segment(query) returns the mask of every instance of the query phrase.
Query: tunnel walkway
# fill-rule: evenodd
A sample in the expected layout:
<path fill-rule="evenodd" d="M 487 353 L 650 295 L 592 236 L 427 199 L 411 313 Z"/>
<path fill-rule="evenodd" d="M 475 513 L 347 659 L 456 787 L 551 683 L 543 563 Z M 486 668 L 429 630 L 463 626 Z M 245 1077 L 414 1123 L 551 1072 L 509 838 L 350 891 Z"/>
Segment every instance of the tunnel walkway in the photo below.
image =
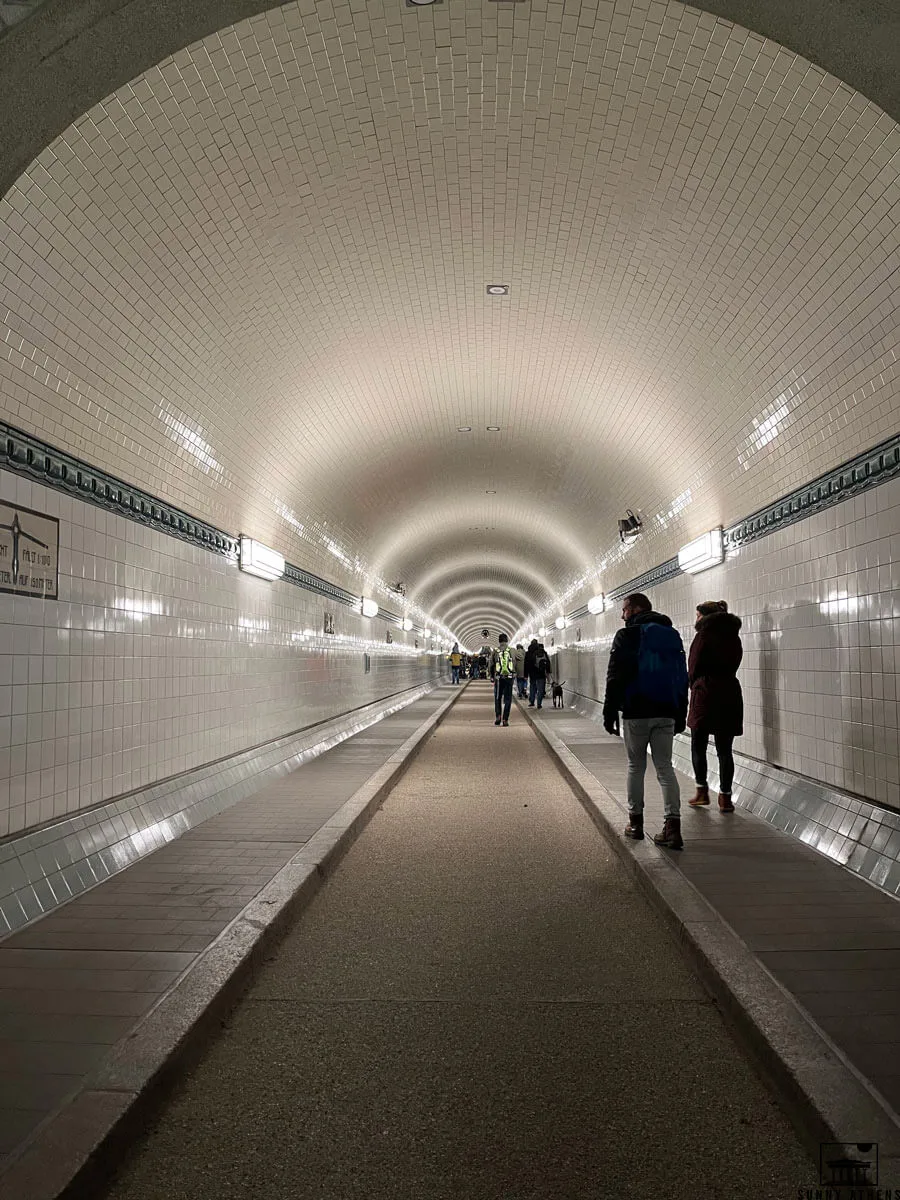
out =
<path fill-rule="evenodd" d="M 682 826 L 686 852 L 667 858 L 710 904 L 896 1112 L 900 1111 L 900 905 L 896 899 L 807 845 L 741 808 L 724 818 L 716 809 L 714 792 L 711 808 L 692 810 L 686 802 L 694 792 L 694 781 L 679 773 L 682 795 Z M 598 723 L 572 712 L 544 707 L 539 714 L 530 714 L 540 727 L 553 732 L 620 804 L 625 824 L 625 761 L 621 740 L 607 735 Z M 647 833 L 654 833 L 662 826 L 662 802 L 651 764 L 647 764 Z"/>
<path fill-rule="evenodd" d="M 0 1195 L 4 1194 L 3 1168 L 41 1124 L 79 1091 L 120 1039 L 125 1039 L 285 865 L 454 693 L 446 684 L 370 726 L 241 801 L 0 942 Z"/>
<path fill-rule="evenodd" d="M 528 1198 L 716 1196 L 764 1200 L 794 1195 L 817 1176 L 786 1120 L 730 1037 L 717 1011 L 520 714 L 507 730 L 494 728 L 490 684 L 472 683 L 251 987 L 199 1064 L 188 1074 L 108 1190 L 108 1200 L 244 1198 Z"/>

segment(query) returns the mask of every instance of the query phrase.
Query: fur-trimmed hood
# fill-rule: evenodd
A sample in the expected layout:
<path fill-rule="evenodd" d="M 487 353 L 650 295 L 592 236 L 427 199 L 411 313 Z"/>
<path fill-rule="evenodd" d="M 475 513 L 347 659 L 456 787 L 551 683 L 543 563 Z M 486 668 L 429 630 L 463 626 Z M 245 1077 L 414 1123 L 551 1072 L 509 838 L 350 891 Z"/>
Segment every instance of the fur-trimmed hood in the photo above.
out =
<path fill-rule="evenodd" d="M 720 611 L 700 617 L 695 624 L 695 630 L 699 632 L 708 632 L 720 635 L 738 636 L 742 625 L 741 619 L 733 613 Z"/>

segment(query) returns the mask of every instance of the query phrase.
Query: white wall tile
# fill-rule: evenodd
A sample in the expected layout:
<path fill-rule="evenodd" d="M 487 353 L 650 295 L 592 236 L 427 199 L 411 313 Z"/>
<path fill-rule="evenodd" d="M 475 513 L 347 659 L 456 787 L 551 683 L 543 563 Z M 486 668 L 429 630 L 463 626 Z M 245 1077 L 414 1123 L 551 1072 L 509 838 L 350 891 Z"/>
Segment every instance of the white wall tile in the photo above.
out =
<path fill-rule="evenodd" d="M 61 511 L 59 601 L 0 595 L 0 836 L 12 834 L 249 747 L 445 674 L 443 660 L 416 651 L 413 636 L 392 627 L 393 645 L 387 645 L 385 622 L 365 620 L 345 607 L 285 583 L 268 584 L 241 573 L 233 562 L 68 497 L 62 506 L 53 490 L 0 471 L 0 500 L 48 512 Z M 334 612 L 336 637 L 322 635 L 324 610 Z M 364 672 L 364 654 L 370 657 L 370 672 Z"/>
<path fill-rule="evenodd" d="M 900 806 L 900 689 L 900 596 L 893 581 L 900 557 L 900 478 L 744 547 L 720 567 L 695 576 L 682 575 L 647 592 L 656 609 L 672 617 L 689 647 L 697 602 L 723 598 L 743 622 L 744 658 L 740 675 L 745 699 L 745 732 L 735 748 L 743 753 L 894 807 Z M 575 628 L 567 630 L 568 648 L 560 651 L 559 674 L 568 679 L 570 688 L 594 699 L 602 699 L 609 644 L 620 625 L 619 604 L 602 616 L 580 620 L 583 642 L 575 643 Z"/>

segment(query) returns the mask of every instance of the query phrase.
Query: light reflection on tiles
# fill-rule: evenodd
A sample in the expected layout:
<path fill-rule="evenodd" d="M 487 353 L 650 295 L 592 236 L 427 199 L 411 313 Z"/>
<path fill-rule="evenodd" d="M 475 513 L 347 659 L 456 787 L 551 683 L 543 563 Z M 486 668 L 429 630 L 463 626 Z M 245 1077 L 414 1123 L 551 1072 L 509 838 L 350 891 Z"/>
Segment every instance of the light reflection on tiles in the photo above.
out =
<path fill-rule="evenodd" d="M 270 585 L 243 574 L 227 560 L 10 473 L 0 471 L 0 499 L 60 517 L 60 600 L 55 603 L 27 597 L 0 597 L 0 837 L 12 835 L 243 750 L 434 679 L 442 669 L 441 659 L 416 648 L 414 636 L 392 627 L 389 645 L 383 620 L 367 620 L 344 607 L 285 583 Z M 335 636 L 322 633 L 324 610 L 334 612 Z"/>
<path fill-rule="evenodd" d="M 735 801 L 891 892 L 900 892 L 900 815 L 876 806 L 900 807 L 900 731 L 898 693 L 900 667 L 900 480 L 895 479 L 746 547 L 720 567 L 696 576 L 681 576 L 650 590 L 653 606 L 671 617 L 689 646 L 698 601 L 724 598 L 743 621 L 744 659 L 740 675 L 745 699 L 744 737 L 737 741 Z M 579 621 L 583 639 L 559 650 L 558 677 L 567 679 L 568 699 L 598 720 L 609 647 L 621 623 L 617 609 Z M 676 744 L 677 766 L 692 775 L 687 738 Z"/>
<path fill-rule="evenodd" d="M 317 727 L 238 755 L 225 763 L 210 764 L 178 780 L 168 781 L 0 845 L 0 938 L 177 838 L 190 829 L 335 746 L 427 694 L 435 685 L 425 683 L 389 700 L 379 701 Z"/>

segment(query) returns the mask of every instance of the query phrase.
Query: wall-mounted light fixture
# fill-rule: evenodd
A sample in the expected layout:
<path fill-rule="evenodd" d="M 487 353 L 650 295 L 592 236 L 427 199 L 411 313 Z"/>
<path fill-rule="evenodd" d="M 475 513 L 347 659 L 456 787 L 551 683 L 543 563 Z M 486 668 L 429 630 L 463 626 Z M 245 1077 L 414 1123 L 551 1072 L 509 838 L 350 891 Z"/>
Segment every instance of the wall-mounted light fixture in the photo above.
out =
<path fill-rule="evenodd" d="M 626 517 L 618 521 L 618 528 L 620 540 L 623 544 L 635 538 L 641 531 L 642 527 L 642 523 L 639 517 L 635 516 L 632 510 L 626 509 Z"/>
<path fill-rule="evenodd" d="M 547 635 L 549 631 L 547 627 L 542 626 L 538 630 L 538 636 L 543 637 Z"/>
<path fill-rule="evenodd" d="M 606 606 L 605 597 L 604 593 L 599 593 L 588 600 L 587 604 L 588 612 L 593 615 L 597 615 L 603 612 Z"/>
<path fill-rule="evenodd" d="M 241 535 L 240 539 L 239 560 L 239 566 L 241 570 L 247 573 L 272 582 L 284 575 L 285 559 L 279 552 L 249 537 Z"/>
<path fill-rule="evenodd" d="M 402 620 L 401 626 L 402 630 L 406 632 L 411 632 L 413 629 L 413 622 L 411 618 L 407 617 Z"/>
<path fill-rule="evenodd" d="M 432 635 L 430 630 L 426 629 L 423 629 L 423 635 L 426 640 L 430 639 Z"/>
<path fill-rule="evenodd" d="M 722 527 L 718 527 L 698 537 L 680 549 L 678 553 L 678 566 L 686 573 L 695 574 L 721 564 L 724 560 L 724 540 Z"/>
<path fill-rule="evenodd" d="M 555 622 L 555 626 L 557 630 L 565 630 L 567 622 L 564 616 L 559 616 Z"/>
<path fill-rule="evenodd" d="M 363 596 L 361 603 L 361 609 L 363 617 L 371 618 L 377 616 L 379 609 L 377 601 Z"/>

